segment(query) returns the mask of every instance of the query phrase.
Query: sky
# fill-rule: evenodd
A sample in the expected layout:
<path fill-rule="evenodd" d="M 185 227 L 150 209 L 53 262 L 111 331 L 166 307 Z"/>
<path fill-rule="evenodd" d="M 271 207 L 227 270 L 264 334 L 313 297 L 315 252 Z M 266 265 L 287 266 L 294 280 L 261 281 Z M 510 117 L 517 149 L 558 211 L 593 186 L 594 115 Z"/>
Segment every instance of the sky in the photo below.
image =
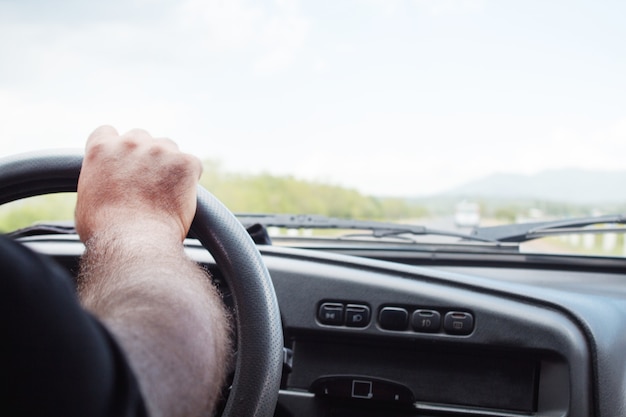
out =
<path fill-rule="evenodd" d="M 219 162 L 225 170 L 250 173 L 267 172 L 355 188 L 364 193 L 383 196 L 410 196 L 434 194 L 495 172 L 533 174 L 544 170 L 574 167 L 593 170 L 626 170 L 626 2 L 589 0 L 228 0 L 112 0 L 105 2 L 26 0 L 0 0 L 0 156 L 44 148 L 80 148 L 91 131 L 101 124 L 111 124 L 121 132 L 140 126 L 156 136 L 170 136 L 184 151 Z"/>

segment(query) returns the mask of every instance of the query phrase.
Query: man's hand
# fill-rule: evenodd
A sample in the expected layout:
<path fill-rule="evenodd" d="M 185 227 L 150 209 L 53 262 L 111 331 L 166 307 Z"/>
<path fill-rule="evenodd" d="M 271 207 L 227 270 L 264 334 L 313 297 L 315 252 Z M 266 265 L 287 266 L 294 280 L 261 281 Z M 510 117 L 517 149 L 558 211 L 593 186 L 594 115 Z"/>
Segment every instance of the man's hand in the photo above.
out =
<path fill-rule="evenodd" d="M 196 185 L 202 170 L 201 162 L 193 156 L 180 152 L 176 144 L 169 139 L 153 138 L 145 131 L 136 129 L 120 136 L 112 126 L 102 126 L 94 131 L 87 141 L 86 152 L 78 184 L 78 199 L 76 211 L 76 228 L 84 243 L 100 231 L 119 226 L 131 230 L 148 222 L 162 231 L 184 239 L 195 215 L 196 203 Z"/>
<path fill-rule="evenodd" d="M 211 415 L 224 381 L 229 361 L 229 319 L 220 298 L 205 271 L 187 257 L 182 243 L 194 217 L 196 206 L 196 186 L 202 168 L 198 159 L 180 152 L 174 143 L 166 139 L 154 139 L 145 131 L 133 130 L 120 137 L 111 126 L 97 128 L 88 139 L 85 157 L 78 184 L 78 196 L 76 212 L 76 228 L 85 245 L 79 277 L 79 293 L 82 304 L 102 321 L 122 347 L 136 376 L 151 417 Z"/>

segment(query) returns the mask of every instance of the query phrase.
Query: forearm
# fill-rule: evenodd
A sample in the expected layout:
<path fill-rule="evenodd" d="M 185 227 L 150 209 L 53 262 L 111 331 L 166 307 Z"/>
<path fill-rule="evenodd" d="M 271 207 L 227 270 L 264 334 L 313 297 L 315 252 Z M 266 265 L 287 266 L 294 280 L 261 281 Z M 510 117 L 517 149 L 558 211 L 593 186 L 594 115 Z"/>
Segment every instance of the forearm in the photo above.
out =
<path fill-rule="evenodd" d="M 101 319 L 118 340 L 125 351 L 136 374 L 152 416 L 181 416 L 206 414 L 211 409 L 221 387 L 229 354 L 228 333 L 228 321 L 219 296 L 204 271 L 187 257 L 179 240 L 165 233 L 159 233 L 158 224 L 140 226 L 137 233 L 127 230 L 108 230 L 93 236 L 86 244 L 86 250 L 82 260 L 79 287 L 80 296 L 84 306 Z"/>

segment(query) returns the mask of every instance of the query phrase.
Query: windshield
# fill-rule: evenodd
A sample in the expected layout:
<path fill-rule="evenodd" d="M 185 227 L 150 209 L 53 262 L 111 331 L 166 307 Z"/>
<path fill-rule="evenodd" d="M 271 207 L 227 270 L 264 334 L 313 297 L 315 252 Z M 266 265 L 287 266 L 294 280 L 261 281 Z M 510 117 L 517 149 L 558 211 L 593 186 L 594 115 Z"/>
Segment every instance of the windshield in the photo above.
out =
<path fill-rule="evenodd" d="M 556 1 L 434 0 L 350 1 L 140 0 L 99 2 L 26 0 L 0 2 L 0 131 L 3 145 L 0 156 L 45 148 L 82 148 L 89 133 L 100 124 L 111 124 L 121 131 L 140 126 L 155 136 L 167 136 L 206 162 L 202 183 L 236 213 L 314 214 L 333 218 L 404 223 L 469 234 L 482 227 L 626 213 L 626 48 L 625 2 L 615 1 Z M 623 232 L 574 234 L 533 240 L 527 250 L 626 256 Z M 63 197 L 46 197 L 43 203 L 0 206 L 0 230 L 7 232 L 34 222 L 36 212 L 44 220 L 71 219 L 72 205 Z M 276 237 L 289 232 L 277 227 L 271 231 Z M 303 238 L 312 232 L 296 231 Z"/>

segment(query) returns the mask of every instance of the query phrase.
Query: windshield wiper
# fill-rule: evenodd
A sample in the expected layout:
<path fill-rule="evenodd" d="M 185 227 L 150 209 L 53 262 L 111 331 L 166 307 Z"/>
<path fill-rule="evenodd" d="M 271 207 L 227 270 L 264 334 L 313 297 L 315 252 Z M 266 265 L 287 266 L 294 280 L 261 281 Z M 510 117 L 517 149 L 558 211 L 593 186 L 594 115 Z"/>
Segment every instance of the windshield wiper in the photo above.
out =
<path fill-rule="evenodd" d="M 7 233 L 7 236 L 17 239 L 23 237 L 43 235 L 68 235 L 76 233 L 73 221 L 49 221 L 47 222 L 37 223 L 30 226 L 26 227 Z"/>
<path fill-rule="evenodd" d="M 419 225 L 411 225 L 372 221 L 354 220 L 335 218 L 318 215 L 266 214 L 237 214 L 236 216 L 243 225 L 247 227 L 255 224 L 259 224 L 265 227 L 273 227 L 293 229 L 329 229 L 370 231 L 366 236 L 377 238 L 395 237 L 399 238 L 406 234 L 414 236 L 425 235 L 455 237 L 465 240 L 494 243 L 500 243 L 491 238 L 439 229 L 434 229 Z M 347 237 L 364 236 L 351 234 L 342 236 L 343 238 Z M 407 240 L 414 242 L 411 238 Z"/>
<path fill-rule="evenodd" d="M 513 224 L 498 226 L 477 228 L 472 232 L 473 236 L 503 242 L 508 242 L 519 243 L 542 237 L 553 235 L 593 233 L 626 233 L 626 227 L 617 227 L 589 228 L 588 226 L 598 225 L 602 224 L 613 225 L 626 224 L 626 214 L 620 214 L 616 215 L 610 215 L 569 219 L 552 221 L 528 223 Z"/>

